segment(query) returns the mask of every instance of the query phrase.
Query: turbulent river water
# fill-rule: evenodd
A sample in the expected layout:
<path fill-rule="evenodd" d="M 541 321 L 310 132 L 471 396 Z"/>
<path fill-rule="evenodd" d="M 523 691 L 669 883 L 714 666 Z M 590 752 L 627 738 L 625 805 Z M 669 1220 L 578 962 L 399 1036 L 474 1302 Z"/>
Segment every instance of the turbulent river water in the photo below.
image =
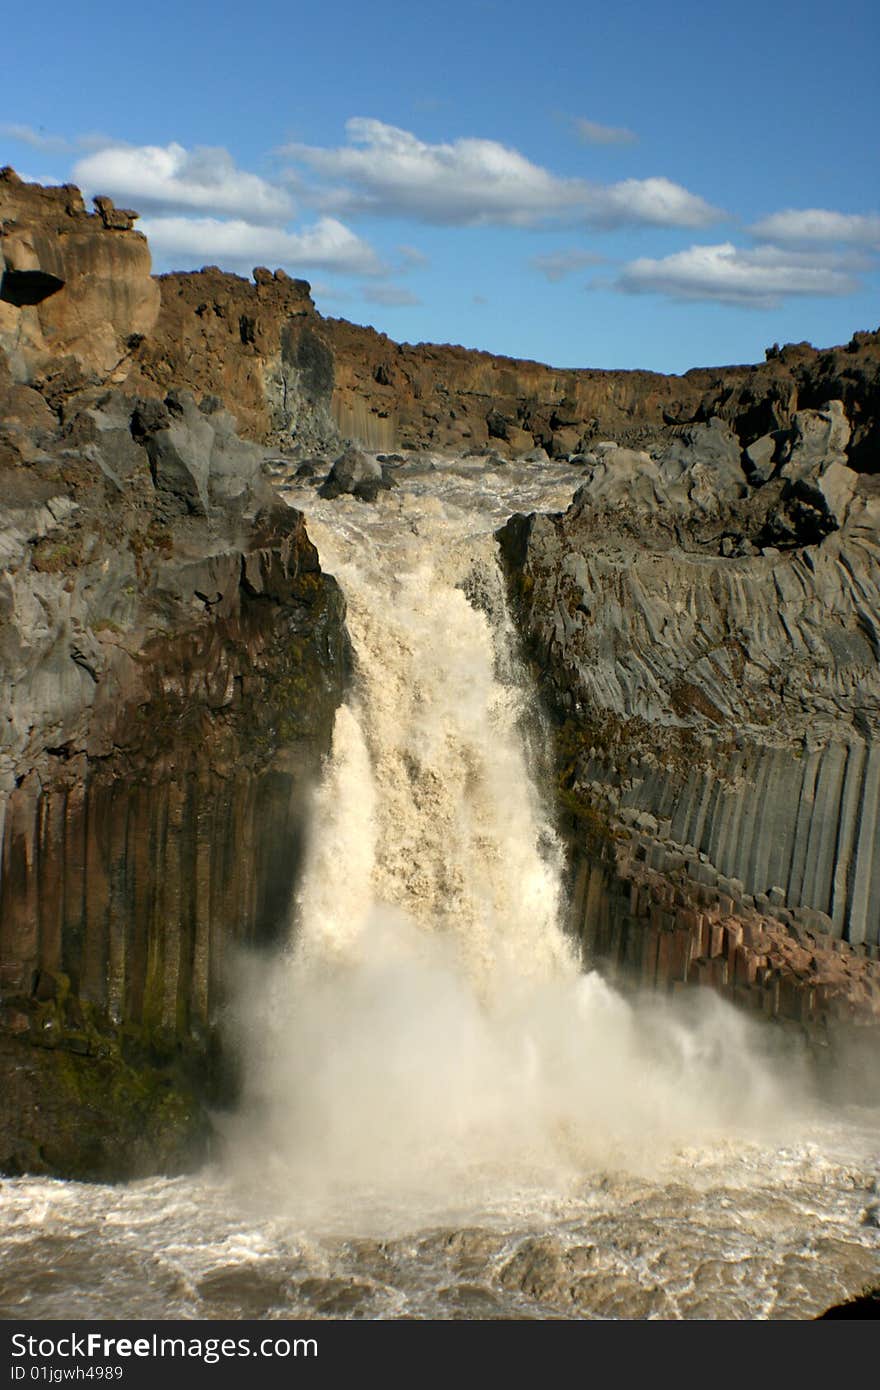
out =
<path fill-rule="evenodd" d="M 804 1318 L 876 1280 L 880 1256 L 880 1132 L 875 1112 L 818 1104 L 796 1057 L 769 1050 L 770 1036 L 704 991 L 676 1003 L 619 996 L 596 974 L 585 974 L 561 926 L 561 851 L 538 789 L 543 734 L 513 642 L 491 533 L 511 512 L 564 508 L 578 480 L 571 467 L 420 460 L 401 466 L 396 487 L 370 506 L 349 498 L 323 502 L 306 486 L 293 491 L 326 569 L 338 577 L 347 598 L 358 673 L 352 698 L 338 713 L 331 758 L 314 796 L 311 839 L 286 948 L 271 962 L 241 960 L 228 1028 L 244 1058 L 245 1098 L 239 1115 L 221 1120 L 221 1157 L 199 1175 L 107 1187 L 21 1178 L 0 1184 L 0 1313 L 7 1317 Z"/>

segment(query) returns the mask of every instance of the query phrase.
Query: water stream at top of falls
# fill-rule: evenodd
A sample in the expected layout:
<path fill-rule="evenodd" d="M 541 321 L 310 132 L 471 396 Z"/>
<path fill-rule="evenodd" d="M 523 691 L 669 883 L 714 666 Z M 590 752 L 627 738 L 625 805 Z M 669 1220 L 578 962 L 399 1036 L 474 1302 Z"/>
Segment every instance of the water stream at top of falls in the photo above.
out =
<path fill-rule="evenodd" d="M 310 842 L 284 949 L 237 963 L 235 1035 L 244 1057 L 245 1098 L 240 1114 L 223 1122 L 223 1158 L 198 1174 L 105 1187 L 22 1177 L 0 1183 L 0 1317 L 806 1318 L 875 1278 L 880 1252 L 877 1116 L 863 1111 L 817 1112 L 806 1103 L 794 1061 L 764 1055 L 770 1034 L 702 989 L 675 1000 L 621 997 L 595 974 L 584 974 L 562 928 L 561 851 L 536 779 L 543 737 L 526 675 L 519 667 L 492 535 L 511 513 L 564 509 L 580 479 L 567 465 L 515 464 L 492 471 L 483 460 L 409 459 L 374 506 L 345 497 L 323 502 L 309 486 L 291 489 L 326 571 L 337 576 L 346 597 L 357 671 L 312 808 Z"/>

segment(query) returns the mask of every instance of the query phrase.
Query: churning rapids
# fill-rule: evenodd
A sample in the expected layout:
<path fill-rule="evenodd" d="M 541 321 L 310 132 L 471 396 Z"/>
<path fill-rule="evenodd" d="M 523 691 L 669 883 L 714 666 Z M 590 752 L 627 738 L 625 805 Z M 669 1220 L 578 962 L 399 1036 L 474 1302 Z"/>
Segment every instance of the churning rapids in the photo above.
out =
<path fill-rule="evenodd" d="M 811 1102 L 795 1058 L 765 1057 L 766 1035 L 705 991 L 677 1002 L 623 999 L 581 964 L 561 928 L 561 850 L 532 775 L 542 758 L 542 733 L 515 650 L 491 533 L 513 511 L 562 509 L 578 480 L 570 467 L 517 464 L 491 472 L 480 459 L 400 466 L 397 486 L 371 506 L 346 498 L 322 502 L 309 487 L 293 491 L 326 570 L 337 575 L 347 598 L 358 673 L 352 700 L 338 712 L 332 754 L 314 798 L 311 840 L 286 950 L 270 964 L 242 961 L 230 1027 L 245 1060 L 246 1094 L 240 1115 L 222 1122 L 222 1156 L 200 1175 L 106 1187 L 20 1178 L 0 1186 L 0 1311 L 7 1317 L 807 1318 L 877 1278 L 880 1139 L 874 1114 L 850 1109 L 833 1113 Z"/>

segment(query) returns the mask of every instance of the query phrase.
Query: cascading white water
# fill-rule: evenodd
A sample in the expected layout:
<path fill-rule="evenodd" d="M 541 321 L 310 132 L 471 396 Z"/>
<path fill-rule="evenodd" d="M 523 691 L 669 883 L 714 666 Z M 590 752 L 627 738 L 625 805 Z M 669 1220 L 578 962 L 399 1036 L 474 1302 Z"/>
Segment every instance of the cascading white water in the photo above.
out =
<path fill-rule="evenodd" d="M 289 950 L 272 971 L 267 1027 L 265 978 L 258 984 L 259 1012 L 247 1031 L 250 1068 L 245 1153 L 251 1171 L 256 1150 L 291 1190 L 365 1189 L 461 1191 L 463 1183 L 520 1181 L 537 1171 L 576 1174 L 599 1163 L 649 1168 L 667 1148 L 768 1116 L 777 1087 L 755 1058 L 745 1021 L 710 997 L 693 1000 L 688 1020 L 647 1001 L 635 1010 L 594 975 L 583 975 L 560 925 L 560 850 L 529 772 L 523 730 L 529 714 L 529 692 L 517 666 L 491 532 L 535 475 L 500 477 L 463 464 L 456 473 L 410 477 L 372 508 L 348 498 L 322 504 L 307 495 L 308 524 L 325 566 L 343 585 L 357 664 L 356 690 L 337 716 L 331 759 L 315 798 L 312 837 Z M 570 494 L 572 484 L 557 472 L 552 484 Z"/>

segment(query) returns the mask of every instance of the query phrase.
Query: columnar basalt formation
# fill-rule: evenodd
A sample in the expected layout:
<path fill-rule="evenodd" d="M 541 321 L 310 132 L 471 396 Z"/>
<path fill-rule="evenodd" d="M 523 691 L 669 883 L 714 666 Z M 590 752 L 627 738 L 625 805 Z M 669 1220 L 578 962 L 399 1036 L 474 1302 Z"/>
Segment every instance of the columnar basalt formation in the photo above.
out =
<path fill-rule="evenodd" d="M 851 467 L 849 422 L 840 400 L 796 413 L 788 430 L 776 430 L 765 447 L 746 449 L 722 420 L 689 427 L 672 443 L 643 452 L 604 444 L 588 458 L 584 483 L 566 514 L 514 517 L 498 536 L 523 634 L 557 726 L 562 802 L 608 845 L 633 822 L 655 838 L 646 858 L 667 884 L 662 909 L 691 908 L 694 883 L 727 897 L 730 915 L 745 929 L 754 916 L 771 917 L 796 939 L 810 933 L 809 949 L 821 964 L 833 955 L 864 962 L 866 989 L 859 1006 L 865 1018 L 878 1014 L 873 988 L 880 940 L 880 802 L 878 615 L 880 611 L 880 497 L 874 476 Z M 744 959 L 722 980 L 691 923 L 677 947 L 675 979 L 709 980 L 739 994 L 755 985 L 757 965 Z M 619 958 L 656 956 L 657 942 L 621 945 L 626 914 L 604 927 L 591 909 L 577 924 L 590 949 Z M 782 963 L 775 975 L 796 989 L 796 1002 L 781 1012 L 808 1021 L 816 1015 L 796 967 Z M 576 879 L 597 862 L 579 831 L 572 837 Z M 638 943 L 637 919 L 657 925 L 641 896 L 629 916 Z M 683 874 L 691 896 L 676 896 L 675 874 Z M 856 997 L 837 970 L 841 999 Z M 802 977 L 824 981 L 820 967 Z"/>
<path fill-rule="evenodd" d="M 746 894 L 742 882 L 716 873 L 705 855 L 663 839 L 649 815 L 630 812 L 617 820 L 613 837 L 598 836 L 593 816 L 570 826 L 572 843 L 578 847 L 572 861 L 569 928 L 581 944 L 585 965 L 598 967 L 623 990 L 644 989 L 674 994 L 697 985 L 711 988 L 731 1002 L 766 1019 L 803 1029 L 814 1044 L 836 1046 L 844 1039 L 863 1041 L 863 1062 L 880 1035 L 880 973 L 875 952 L 837 939 L 827 915 Z M 853 1071 L 854 1099 L 868 1082 L 880 1096 L 874 1065 Z"/>
<path fill-rule="evenodd" d="M 0 1126 L 0 1162 L 13 1165 L 111 1174 L 131 1166 L 127 1149 L 142 1128 L 144 1151 L 172 1156 L 199 1120 L 197 1101 L 210 1091 L 214 1035 L 237 947 L 276 940 L 286 932 L 308 789 L 327 746 L 348 669 L 343 604 L 335 581 L 322 574 L 300 514 L 282 504 L 262 474 L 262 450 L 239 441 L 226 414 L 181 392 L 160 405 L 106 393 L 81 402 L 54 440 L 44 434 L 39 457 L 6 459 L 4 474 L 2 689 L 5 720 L 0 738 L 0 830 L 2 834 L 0 925 L 3 1048 L 19 1079 L 37 1066 L 29 1048 L 50 1049 L 55 1063 L 41 1059 L 40 1109 L 24 1104 L 16 1084 L 5 1094 Z M 101 1142 L 77 1148 L 76 1130 L 105 1094 L 116 1128 L 104 1117 Z M 188 1123 L 163 1134 L 170 1095 L 187 1099 Z"/>

